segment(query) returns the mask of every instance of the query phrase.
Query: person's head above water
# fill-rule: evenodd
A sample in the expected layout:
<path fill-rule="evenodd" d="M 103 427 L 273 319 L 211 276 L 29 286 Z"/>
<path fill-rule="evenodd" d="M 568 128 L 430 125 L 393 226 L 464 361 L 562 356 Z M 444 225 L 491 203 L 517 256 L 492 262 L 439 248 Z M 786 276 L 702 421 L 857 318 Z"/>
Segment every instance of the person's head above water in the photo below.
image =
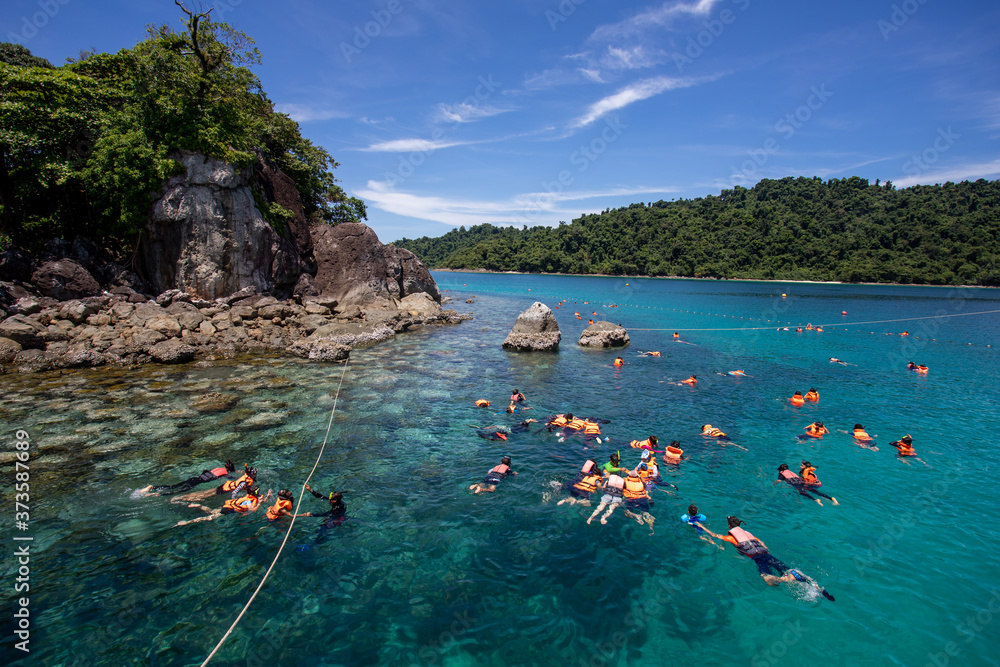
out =
<path fill-rule="evenodd" d="M 501 464 L 503 465 L 510 466 L 511 464 L 511 457 L 509 456 L 503 456 L 501 460 Z"/>
<path fill-rule="evenodd" d="M 620 461 L 620 455 L 616 452 L 610 454 L 610 462 L 615 465 L 617 465 Z"/>
<path fill-rule="evenodd" d="M 912 439 L 910 435 L 908 434 L 901 438 L 901 442 L 908 445 L 912 443 Z"/>
<path fill-rule="evenodd" d="M 261 496 L 260 488 L 255 484 L 254 484 L 247 488 L 247 495 L 257 497 Z"/>
<path fill-rule="evenodd" d="M 258 474 L 258 470 L 254 467 L 248 467 L 247 468 L 245 464 L 245 472 L 246 476 L 256 481 Z"/>
<path fill-rule="evenodd" d="M 568 413 L 565 414 L 564 417 L 567 421 L 570 421 L 574 419 L 574 418 L 573 414 L 568 412 Z"/>
<path fill-rule="evenodd" d="M 342 503 L 343 494 L 339 492 L 332 492 L 329 496 L 329 500 L 331 505 L 338 505 Z"/>
<path fill-rule="evenodd" d="M 658 442 L 658 438 L 654 435 L 650 435 L 648 439 L 649 443 L 655 446 Z"/>
<path fill-rule="evenodd" d="M 283 489 L 278 492 L 278 497 L 284 499 L 288 500 L 292 500 L 293 496 L 291 491 L 287 489 Z"/>
<path fill-rule="evenodd" d="M 862 425 L 860 423 L 856 423 L 853 428 L 856 430 L 864 430 Z"/>
<path fill-rule="evenodd" d="M 786 464 L 782 464 L 778 466 L 778 471 L 781 472 L 789 469 L 788 465 Z"/>
<path fill-rule="evenodd" d="M 727 519 L 728 525 L 730 529 L 738 527 L 744 522 L 737 517 L 733 516 L 729 516 Z"/>
<path fill-rule="evenodd" d="M 694 517 L 698 514 L 698 510 L 696 506 L 692 504 L 688 506 L 688 514 L 690 517 Z"/>
<path fill-rule="evenodd" d="M 235 464 L 231 461 L 233 460 L 227 460 L 224 465 L 227 472 L 228 473 L 233 473 L 235 470 Z"/>
<path fill-rule="evenodd" d="M 807 468 L 814 467 L 809 461 L 805 460 L 801 461 L 801 466 L 803 469 Z"/>
<path fill-rule="evenodd" d="M 643 462 L 647 462 L 651 459 L 651 454 L 649 450 L 644 450 L 641 455 L 641 459 Z"/>
<path fill-rule="evenodd" d="M 810 388 L 807 393 L 816 393 L 816 390 L 814 388 Z"/>

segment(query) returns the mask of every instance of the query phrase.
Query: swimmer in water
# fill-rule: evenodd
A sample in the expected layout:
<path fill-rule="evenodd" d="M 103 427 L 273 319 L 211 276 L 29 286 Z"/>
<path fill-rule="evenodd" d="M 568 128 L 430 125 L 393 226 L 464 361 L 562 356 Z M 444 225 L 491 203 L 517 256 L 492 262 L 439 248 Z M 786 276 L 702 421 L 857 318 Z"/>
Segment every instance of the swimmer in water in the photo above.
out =
<path fill-rule="evenodd" d="M 874 439 L 866 432 L 861 424 L 857 422 L 854 426 L 852 435 L 858 445 L 864 448 L 874 451 L 879 451 L 877 446 L 874 445 Z"/>
<path fill-rule="evenodd" d="M 133 497 L 142 497 L 153 494 L 166 495 L 170 495 L 187 491 L 197 485 L 223 477 L 226 477 L 235 471 L 235 466 L 231 460 L 227 460 L 223 466 L 208 470 L 203 471 L 200 476 L 193 477 L 173 485 L 163 486 L 148 486 L 137 490 L 133 493 Z"/>
<path fill-rule="evenodd" d="M 246 489 L 246 495 L 241 498 L 227 500 L 221 508 L 212 509 L 197 503 L 191 503 L 187 507 L 200 509 L 208 514 L 195 519 L 177 522 L 176 527 L 204 521 L 211 521 L 223 515 L 232 514 L 247 514 L 257 511 L 262 504 L 266 504 L 272 495 L 270 490 L 265 498 L 261 498 L 260 488 L 253 484 Z"/>
<path fill-rule="evenodd" d="M 726 535 L 719 535 L 706 528 L 705 529 L 711 536 L 732 544 L 740 554 L 751 558 L 757 566 L 760 575 L 769 586 L 774 586 L 779 583 L 796 581 L 812 583 L 824 597 L 831 601 L 836 599 L 813 580 L 799 571 L 790 568 L 771 554 L 765 544 L 753 535 L 740 527 L 743 522 L 734 515 L 727 518 L 729 529 Z"/>
<path fill-rule="evenodd" d="M 839 502 L 833 497 L 819 491 L 815 487 L 819 484 L 809 484 L 801 477 L 790 470 L 787 464 L 781 464 L 778 469 L 778 478 L 777 482 L 785 482 L 794 488 L 801 495 L 808 499 L 816 502 L 822 507 L 822 503 L 819 497 L 813 497 L 810 493 L 826 498 L 832 501 L 834 505 L 839 505 Z"/>
<path fill-rule="evenodd" d="M 502 457 L 500 465 L 496 466 L 489 471 L 483 481 L 483 482 L 472 485 L 468 488 L 476 494 L 487 492 L 491 493 L 496 491 L 496 486 L 502 482 L 508 475 L 515 475 L 519 474 L 511 469 L 511 458 L 507 456 Z"/>
<path fill-rule="evenodd" d="M 706 530 L 700 525 L 708 519 L 704 514 L 700 514 L 697 507 L 692 504 L 688 507 L 688 512 L 680 517 L 681 523 L 686 523 L 694 528 L 700 540 L 704 541 L 724 551 L 724 546 L 715 543 L 708 535 Z"/>
<path fill-rule="evenodd" d="M 828 360 L 832 363 L 837 363 L 843 365 L 849 365 L 848 363 L 834 357 L 832 357 Z"/>

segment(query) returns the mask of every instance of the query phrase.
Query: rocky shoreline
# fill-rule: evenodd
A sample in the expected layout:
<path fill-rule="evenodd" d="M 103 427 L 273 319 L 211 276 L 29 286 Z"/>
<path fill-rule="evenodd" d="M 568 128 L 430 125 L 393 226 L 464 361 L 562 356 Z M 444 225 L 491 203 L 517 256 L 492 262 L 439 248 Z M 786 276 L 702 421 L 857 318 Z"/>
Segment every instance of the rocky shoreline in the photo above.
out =
<path fill-rule="evenodd" d="M 24 296 L 9 306 L 0 325 L 0 372 L 28 372 L 109 365 L 131 366 L 152 362 L 167 364 L 227 358 L 247 353 L 277 352 L 320 361 L 345 360 L 353 347 L 377 343 L 416 326 L 456 323 L 473 317 L 444 309 L 426 293 L 414 293 L 402 299 L 396 308 L 366 308 L 355 305 L 340 307 L 335 299 L 319 296 L 281 300 L 247 290 L 209 302 L 178 290 L 169 290 L 152 299 L 125 288 L 97 296 L 61 301 L 47 297 Z"/>

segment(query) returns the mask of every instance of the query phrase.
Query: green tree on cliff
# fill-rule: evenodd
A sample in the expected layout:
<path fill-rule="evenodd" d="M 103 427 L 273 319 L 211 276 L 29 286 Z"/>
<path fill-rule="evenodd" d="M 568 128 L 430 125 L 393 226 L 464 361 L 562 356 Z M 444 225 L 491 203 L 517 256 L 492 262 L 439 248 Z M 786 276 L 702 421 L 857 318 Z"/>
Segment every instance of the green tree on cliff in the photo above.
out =
<path fill-rule="evenodd" d="M 115 54 L 92 54 L 57 68 L 16 44 L 0 44 L 0 247 L 13 244 L 31 248 L 55 236 L 70 236 L 79 233 L 100 239 L 105 246 L 122 252 L 131 248 L 165 179 L 181 168 L 171 156 L 180 151 L 200 152 L 246 168 L 256 163 L 259 155 L 276 163 L 295 183 L 300 192 L 307 218 L 328 224 L 366 218 L 364 202 L 346 196 L 331 172 L 339 165 L 327 151 L 304 138 L 294 120 L 274 110 L 251 67 L 261 61 L 252 39 L 224 23 L 210 21 L 211 11 L 193 12 L 177 1 L 183 14 L 183 32 L 162 25 L 149 28 L 147 40 Z"/>

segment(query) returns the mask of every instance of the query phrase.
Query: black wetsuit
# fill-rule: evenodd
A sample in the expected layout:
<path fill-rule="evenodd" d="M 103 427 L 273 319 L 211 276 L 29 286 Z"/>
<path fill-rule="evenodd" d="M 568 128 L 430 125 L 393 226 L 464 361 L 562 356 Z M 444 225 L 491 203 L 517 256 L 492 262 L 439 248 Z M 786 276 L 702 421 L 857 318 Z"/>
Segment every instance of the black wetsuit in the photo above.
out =
<path fill-rule="evenodd" d="M 338 504 L 334 505 L 326 512 L 320 513 L 311 513 L 311 516 L 325 518 L 320 527 L 315 541 L 319 543 L 325 540 L 328 531 L 334 527 L 338 526 L 346 520 L 346 506 L 342 500 Z M 312 496 L 329 501 L 329 494 L 323 494 L 311 489 Z"/>
<path fill-rule="evenodd" d="M 506 435 L 508 431 L 505 427 L 497 426 L 489 426 L 491 427 L 482 428 L 475 430 L 478 436 L 488 440 L 506 440 L 500 434 Z"/>
<path fill-rule="evenodd" d="M 161 495 L 170 495 L 186 491 L 200 484 L 218 479 L 224 477 L 228 479 L 228 475 L 215 475 L 211 470 L 206 470 L 199 476 L 190 478 L 177 484 L 166 486 L 157 486 L 150 489 L 151 492 L 155 492 Z"/>

